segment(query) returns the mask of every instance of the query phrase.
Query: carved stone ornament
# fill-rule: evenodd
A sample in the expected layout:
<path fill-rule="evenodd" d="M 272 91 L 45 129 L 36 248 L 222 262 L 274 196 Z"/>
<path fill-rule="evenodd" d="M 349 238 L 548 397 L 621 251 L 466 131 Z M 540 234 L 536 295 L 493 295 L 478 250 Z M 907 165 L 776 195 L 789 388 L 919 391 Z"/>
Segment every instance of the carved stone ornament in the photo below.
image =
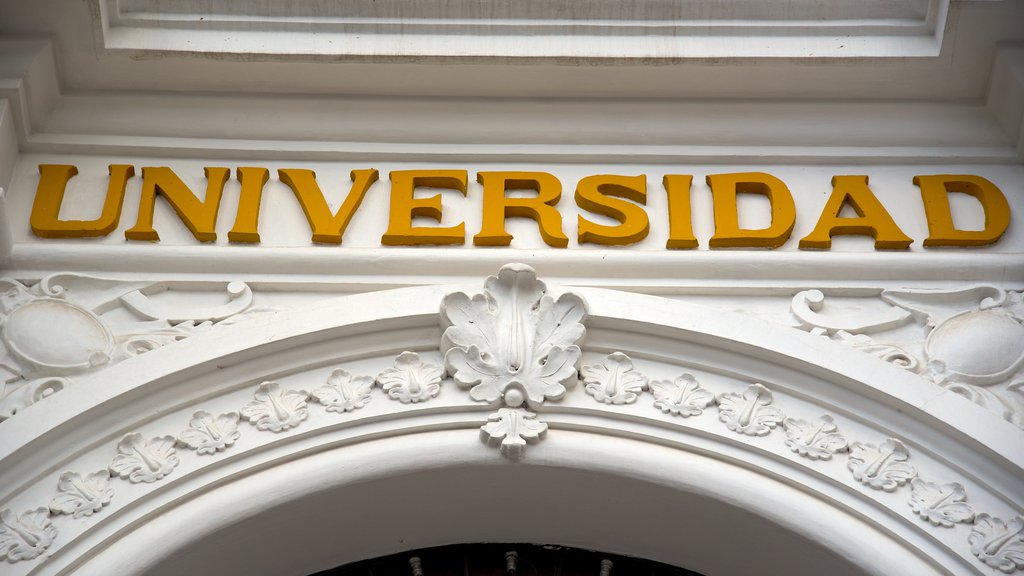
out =
<path fill-rule="evenodd" d="M 717 398 L 719 413 L 719 418 L 730 430 L 750 436 L 764 436 L 781 423 L 785 415 L 779 408 L 770 405 L 772 401 L 772 393 L 761 384 L 753 384 L 742 393 L 728 393 L 720 394 Z"/>
<path fill-rule="evenodd" d="M 110 502 L 114 494 L 114 490 L 110 486 L 110 475 L 108 470 L 101 470 L 82 477 L 79 473 L 67 471 L 61 474 L 58 483 L 58 492 L 52 500 L 49 506 L 52 513 L 71 515 L 75 518 L 90 516 L 99 511 Z"/>
<path fill-rule="evenodd" d="M 308 417 L 307 401 L 309 394 L 304 390 L 282 390 L 278 383 L 273 381 L 266 381 L 259 385 L 254 395 L 254 400 L 243 407 L 240 412 L 241 416 L 256 425 L 257 429 L 265 431 L 280 432 L 295 427 Z"/>
<path fill-rule="evenodd" d="M 1008 522 L 983 513 L 976 517 L 973 528 L 968 538 L 972 553 L 987 565 L 1008 574 L 1024 568 L 1024 517 L 1018 516 Z"/>
<path fill-rule="evenodd" d="M 11 278 L 0 278 L 0 420 L 9 418 L 22 409 L 68 386 L 74 377 L 188 337 L 197 330 L 208 328 L 215 322 L 236 320 L 252 309 L 253 293 L 245 283 L 233 282 L 226 285 L 230 303 L 223 306 L 167 309 L 159 307 L 151 297 L 178 286 L 184 291 L 196 292 L 197 283 L 185 283 L 121 281 L 62 272 L 46 277 L 31 287 Z M 104 314 L 116 308 L 128 309 L 130 319 L 113 322 Z"/>
<path fill-rule="evenodd" d="M 171 435 L 155 437 L 147 442 L 140 433 L 133 433 L 124 436 L 117 446 L 118 454 L 109 466 L 111 472 L 133 483 L 151 483 L 161 479 L 170 473 L 178 465 L 179 461 L 174 449 L 176 439 Z"/>
<path fill-rule="evenodd" d="M 488 422 L 481 429 L 486 438 L 489 442 L 500 442 L 499 447 L 502 454 L 514 460 L 520 459 L 528 442 L 536 442 L 547 429 L 547 424 L 536 420 L 537 415 L 523 409 L 501 408 L 498 411 L 488 416 Z"/>
<path fill-rule="evenodd" d="M 378 375 L 377 380 L 389 398 L 400 401 L 405 404 L 423 402 L 438 395 L 445 370 L 439 365 L 428 363 L 424 363 L 416 353 L 406 351 L 397 356 L 392 367 L 384 370 Z"/>
<path fill-rule="evenodd" d="M 869 443 L 853 442 L 850 446 L 850 453 L 847 466 L 852 473 L 855 479 L 872 488 L 891 492 L 917 475 L 913 466 L 906 462 L 909 458 L 909 452 L 904 444 L 897 439 L 889 438 L 877 446 Z"/>
<path fill-rule="evenodd" d="M 57 535 L 57 529 L 51 523 L 49 516 L 49 510 L 44 506 L 27 511 L 18 517 L 9 509 L 3 509 L 0 513 L 0 556 L 10 562 L 33 559 L 43 554 L 50 547 Z"/>
<path fill-rule="evenodd" d="M 585 306 L 581 298 L 571 293 L 561 295 L 557 301 L 548 296 L 545 284 L 538 280 L 533 269 L 521 264 L 508 264 L 486 280 L 483 293 L 472 296 L 459 292 L 447 295 L 442 304 L 442 319 L 447 326 L 441 341 L 448 371 L 459 386 L 469 389 L 474 400 L 498 404 L 510 388 L 517 389 L 530 407 L 536 408 L 547 399 L 559 399 L 566 393 L 566 386 L 575 383 L 581 351 L 578 345 L 585 335 L 583 323 Z M 505 403 L 514 407 L 522 403 Z"/>
<path fill-rule="evenodd" d="M 823 415 L 810 421 L 801 419 L 787 418 L 782 422 L 787 436 L 786 444 L 793 452 L 814 460 L 828 460 L 832 458 L 833 454 L 847 450 L 848 446 L 847 440 L 841 435 L 837 433 L 837 428 L 831 416 Z"/>
<path fill-rule="evenodd" d="M 596 400 L 608 404 L 627 404 L 635 402 L 642 391 L 647 388 L 647 377 L 634 368 L 632 361 L 628 356 L 620 352 L 616 352 L 607 356 L 602 364 L 586 365 L 580 369 L 586 392 Z"/>
<path fill-rule="evenodd" d="M 701 387 L 692 374 L 682 374 L 673 381 L 664 380 L 650 381 L 649 387 L 655 398 L 654 406 L 665 413 L 684 417 L 697 416 L 703 413 L 703 409 L 709 406 L 715 402 L 715 395 Z"/>
<path fill-rule="evenodd" d="M 326 385 L 313 389 L 311 395 L 314 400 L 325 407 L 328 412 L 335 412 L 342 413 L 361 408 L 372 400 L 371 389 L 375 382 L 373 378 L 366 376 L 353 377 L 350 373 L 342 369 L 333 371 L 327 380 Z"/>
<path fill-rule="evenodd" d="M 916 478 L 911 481 L 912 493 L 909 504 L 913 511 L 921 517 L 936 526 L 952 527 L 956 523 L 971 523 L 975 517 L 973 509 L 966 501 L 966 491 L 961 483 L 939 484 Z"/>
<path fill-rule="evenodd" d="M 214 454 L 225 449 L 233 444 L 241 436 L 237 426 L 241 416 L 236 412 L 228 412 L 215 417 L 209 412 L 202 410 L 197 410 L 193 415 L 187 428 L 179 433 L 178 438 L 179 444 L 195 450 L 200 455 Z"/>

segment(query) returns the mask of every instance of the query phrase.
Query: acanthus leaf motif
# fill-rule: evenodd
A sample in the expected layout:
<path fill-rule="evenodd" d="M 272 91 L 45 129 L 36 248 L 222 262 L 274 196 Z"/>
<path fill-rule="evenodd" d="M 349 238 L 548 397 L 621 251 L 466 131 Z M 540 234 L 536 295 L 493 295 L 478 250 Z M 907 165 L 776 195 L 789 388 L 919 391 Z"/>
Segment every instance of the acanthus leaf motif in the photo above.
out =
<path fill-rule="evenodd" d="M 952 527 L 955 523 L 970 523 L 975 517 L 973 509 L 966 501 L 966 493 L 964 487 L 960 483 L 940 484 L 916 478 L 911 481 L 912 493 L 911 498 L 908 503 L 914 512 L 924 519 L 936 526 Z"/>
<path fill-rule="evenodd" d="M 304 390 L 283 390 L 277 382 L 271 381 L 265 381 L 258 386 L 254 396 L 254 400 L 244 406 L 240 411 L 240 415 L 252 423 L 260 430 L 265 431 L 280 432 L 295 427 L 308 417 L 307 399 L 310 395 Z"/>
<path fill-rule="evenodd" d="M 66 471 L 61 474 L 58 481 L 58 492 L 52 500 L 49 506 L 52 513 L 72 515 L 75 519 L 86 516 L 90 516 L 98 512 L 111 501 L 115 491 L 109 486 L 110 474 L 108 470 L 102 470 L 88 474 L 84 477 L 76 472 Z"/>
<path fill-rule="evenodd" d="M 701 387 L 693 375 L 686 373 L 679 376 L 673 381 L 664 380 L 652 381 L 648 385 L 655 398 L 654 406 L 665 413 L 685 417 L 696 416 L 702 414 L 704 409 L 715 402 L 715 395 Z"/>
<path fill-rule="evenodd" d="M 730 430 L 750 436 L 760 436 L 767 435 L 770 431 L 781 423 L 785 416 L 779 408 L 771 406 L 772 398 L 771 392 L 761 384 L 753 384 L 741 393 L 722 393 L 717 398 L 720 421 L 724 422 Z"/>
<path fill-rule="evenodd" d="M 326 407 L 327 412 L 345 413 L 363 407 L 372 400 L 371 391 L 375 379 L 367 376 L 360 376 L 354 377 L 344 369 L 337 369 L 332 372 L 325 385 L 312 390 L 311 395 L 318 403 Z"/>
<path fill-rule="evenodd" d="M 847 450 L 848 446 L 847 440 L 837 432 L 837 428 L 832 417 L 828 415 L 823 415 L 811 421 L 801 419 L 787 418 L 782 422 L 787 436 L 786 444 L 793 452 L 814 460 L 828 460 L 832 458 L 833 454 Z"/>
<path fill-rule="evenodd" d="M 49 508 L 39 507 L 25 512 L 19 516 L 9 509 L 0 510 L 0 557 L 12 562 L 33 559 L 43 554 L 50 547 L 57 535 L 57 528 L 51 524 Z"/>
<path fill-rule="evenodd" d="M 648 378 L 634 368 L 632 360 L 622 352 L 614 352 L 606 357 L 602 364 L 584 365 L 581 369 L 581 373 L 587 394 L 591 395 L 595 400 L 608 404 L 626 404 L 635 402 L 642 391 L 647 388 Z"/>
<path fill-rule="evenodd" d="M 481 427 L 482 432 L 490 443 L 500 441 L 499 448 L 503 455 L 513 460 L 518 460 L 522 455 L 528 442 L 536 442 L 547 429 L 547 424 L 536 419 L 537 415 L 524 409 L 508 408 L 503 407 L 488 416 L 488 423 Z"/>
<path fill-rule="evenodd" d="M 869 443 L 854 442 L 849 445 L 850 453 L 848 458 L 847 467 L 852 473 L 855 479 L 872 488 L 891 492 L 917 475 L 913 466 L 906 462 L 909 458 L 909 452 L 904 444 L 897 439 L 889 438 L 877 446 Z"/>
<path fill-rule="evenodd" d="M 987 565 L 1008 574 L 1020 569 L 1024 569 L 1024 517 L 1017 516 L 1008 522 L 985 513 L 977 515 L 972 530 L 968 538 L 972 553 Z"/>
<path fill-rule="evenodd" d="M 178 465 L 179 461 L 174 449 L 176 441 L 173 436 L 161 436 L 152 438 L 148 441 L 139 433 L 126 434 L 117 445 L 118 454 L 110 464 L 109 469 L 112 473 L 128 480 L 133 483 L 143 482 L 148 483 L 154 482 L 166 476 Z"/>
<path fill-rule="evenodd" d="M 225 449 L 233 444 L 241 436 L 237 426 L 241 416 L 236 412 L 223 413 L 216 417 L 204 410 L 197 410 L 193 415 L 189 422 L 188 428 L 179 433 L 178 438 L 179 443 L 189 448 L 196 450 L 197 454 L 214 454 Z"/>
<path fill-rule="evenodd" d="M 423 402 L 438 395 L 445 370 L 439 365 L 423 362 L 417 353 L 406 351 L 397 356 L 392 367 L 384 370 L 377 376 L 377 380 L 389 398 L 400 401 L 404 404 Z"/>
<path fill-rule="evenodd" d="M 442 346 L 448 371 L 459 386 L 469 388 L 472 399 L 493 404 L 499 403 L 510 388 L 516 390 L 514 402 L 505 404 L 515 407 L 521 396 L 533 408 L 548 399 L 560 399 L 577 378 L 577 365 L 582 353 L 578 345 L 586 333 L 582 322 L 586 311 L 582 299 L 571 293 L 563 294 L 556 301 L 547 294 L 545 284 L 538 280 L 533 269 L 522 264 L 509 264 L 485 282 L 484 293 L 471 297 L 464 293 L 450 293 L 442 302 L 442 318 L 448 325 L 443 335 Z"/>

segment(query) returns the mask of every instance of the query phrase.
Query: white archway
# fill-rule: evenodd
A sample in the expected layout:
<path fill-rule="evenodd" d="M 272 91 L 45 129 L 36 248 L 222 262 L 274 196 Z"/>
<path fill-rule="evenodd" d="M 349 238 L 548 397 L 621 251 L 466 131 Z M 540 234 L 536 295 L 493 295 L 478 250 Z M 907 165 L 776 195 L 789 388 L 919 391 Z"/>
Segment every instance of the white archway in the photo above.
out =
<path fill-rule="evenodd" d="M 1021 431 L 968 402 L 886 362 L 812 335 L 668 299 L 597 289 L 572 290 L 587 303 L 581 364 L 637 371 L 649 380 L 672 382 L 686 372 L 697 386 L 718 396 L 718 404 L 694 402 L 689 418 L 655 407 L 652 390 L 601 402 L 581 385 L 528 404 L 538 417 L 520 420 L 531 443 L 517 460 L 492 447 L 502 436 L 479 430 L 497 406 L 476 401 L 447 376 L 434 393 L 426 388 L 442 376 L 442 329 L 454 316 L 438 313 L 453 288 L 440 285 L 350 296 L 213 330 L 110 367 L 17 415 L 17 427 L 4 424 L 0 502 L 17 513 L 50 504 L 62 473 L 124 472 L 109 483 L 114 496 L 88 516 L 55 515 L 40 522 L 40 533 L 52 537 L 43 555 L 11 564 L 11 574 L 182 574 L 216 565 L 221 574 L 304 574 L 360 559 L 433 545 L 478 541 L 550 542 L 654 559 L 711 575 L 763 571 L 794 574 L 989 574 L 1006 548 L 973 544 L 996 541 L 998 522 L 980 514 L 977 522 L 934 526 L 908 505 L 916 496 L 928 506 L 927 487 L 911 490 L 911 480 L 965 485 L 972 512 L 1010 519 L 1023 497 Z M 239 421 L 239 438 L 208 455 L 174 445 L 200 409 L 216 420 L 279 390 L 285 405 L 262 426 Z M 394 367 L 420 371 L 414 402 L 400 403 L 374 386 L 366 404 L 328 412 L 325 394 L 307 396 L 334 375 L 359 395 L 359 376 L 377 376 Z M 830 416 L 843 437 L 810 456 L 800 453 L 800 430 L 822 415 Z M 726 415 L 729 405 L 763 420 L 765 430 L 754 430 Z M 504 407 L 516 411 L 522 402 L 504 397 Z M 543 306 L 523 309 L 537 315 L 551 312 Z"/>

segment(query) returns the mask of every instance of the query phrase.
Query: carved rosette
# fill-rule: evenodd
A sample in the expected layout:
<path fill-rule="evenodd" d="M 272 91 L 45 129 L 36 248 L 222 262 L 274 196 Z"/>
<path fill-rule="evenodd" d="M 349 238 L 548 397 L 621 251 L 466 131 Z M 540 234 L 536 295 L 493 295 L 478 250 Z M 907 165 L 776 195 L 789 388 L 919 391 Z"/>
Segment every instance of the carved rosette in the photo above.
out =
<path fill-rule="evenodd" d="M 586 365 L 581 368 L 581 373 L 586 392 L 596 400 L 608 404 L 627 404 L 635 402 L 641 392 L 647 388 L 648 378 L 634 368 L 632 360 L 626 355 L 620 352 L 616 352 L 607 356 L 601 364 Z"/>
<path fill-rule="evenodd" d="M 325 407 L 328 412 L 335 412 L 342 413 L 352 411 L 363 407 L 372 400 L 371 391 L 375 379 L 367 376 L 354 377 L 347 371 L 339 369 L 332 372 L 325 385 L 312 390 L 311 395 L 314 400 Z"/>
<path fill-rule="evenodd" d="M 308 417 L 307 401 L 309 394 L 304 390 L 283 390 L 277 382 L 271 381 L 265 381 L 258 386 L 253 401 L 245 405 L 239 414 L 263 431 L 280 432 L 297 426 Z"/>
<path fill-rule="evenodd" d="M 841 435 L 837 433 L 837 428 L 831 416 L 823 415 L 811 421 L 801 419 L 787 418 L 782 422 L 787 436 L 786 445 L 794 452 L 813 460 L 828 460 L 832 458 L 833 454 L 847 450 L 848 446 L 846 439 Z"/>
<path fill-rule="evenodd" d="M 201 455 L 214 454 L 225 449 L 233 444 L 241 436 L 237 426 L 241 416 L 236 412 L 228 412 L 215 417 L 209 412 L 202 410 L 197 410 L 193 415 L 187 428 L 179 433 L 178 442 L 182 445 L 194 450 Z"/>
<path fill-rule="evenodd" d="M 133 483 L 151 483 L 161 479 L 167 475 L 178 465 L 179 461 L 174 449 L 176 439 L 171 435 L 155 437 L 147 441 L 140 433 L 134 433 L 124 436 L 117 446 L 118 455 L 114 459 L 109 466 L 111 472 Z"/>
<path fill-rule="evenodd" d="M 971 523 L 975 517 L 973 509 L 966 501 L 966 493 L 964 487 L 960 483 L 940 484 L 916 478 L 911 481 L 912 495 L 909 504 L 912 510 L 922 518 L 936 526 L 952 527 L 956 523 Z"/>
<path fill-rule="evenodd" d="M 100 470 L 83 477 L 78 473 L 67 471 L 61 474 L 58 483 L 58 492 L 51 501 L 49 508 L 55 514 L 66 514 L 71 515 L 75 518 L 90 516 L 98 512 L 111 501 L 115 491 L 110 486 L 110 475 L 108 470 Z"/>
<path fill-rule="evenodd" d="M 698 381 L 690 374 L 682 374 L 673 381 L 663 380 L 649 382 L 649 387 L 655 398 L 654 406 L 665 413 L 683 417 L 697 416 L 703 413 L 704 408 L 714 404 L 716 399 L 714 394 L 700 387 Z"/>
<path fill-rule="evenodd" d="M 917 475 L 914 467 L 906 462 L 909 458 L 909 452 L 905 445 L 897 439 L 889 438 L 877 446 L 869 443 L 854 442 L 849 446 L 850 451 L 847 466 L 855 479 L 872 488 L 891 492 Z"/>
<path fill-rule="evenodd" d="M 57 535 L 57 529 L 51 524 L 48 507 L 40 507 L 25 512 L 19 516 L 9 509 L 3 509 L 0 513 L 0 557 L 12 562 L 34 559 L 46 552 L 53 542 Z"/>
<path fill-rule="evenodd" d="M 404 404 L 422 402 L 438 396 L 445 369 L 438 365 L 423 362 L 417 353 L 405 351 L 396 358 L 392 367 L 384 370 L 378 375 L 377 380 L 389 398 L 400 401 Z"/>
<path fill-rule="evenodd" d="M 741 393 L 725 393 L 718 396 L 719 419 L 732 431 L 752 436 L 764 436 L 781 423 L 785 415 L 779 408 L 772 406 L 772 393 L 761 384 L 753 384 Z"/>
<path fill-rule="evenodd" d="M 987 565 L 1008 574 L 1024 568 L 1024 517 L 1018 516 L 1007 522 L 984 513 L 976 517 L 972 531 L 968 538 L 972 553 Z"/>
<path fill-rule="evenodd" d="M 556 300 L 548 296 L 545 284 L 538 280 L 533 269 L 520 263 L 501 267 L 497 275 L 486 279 L 483 293 L 471 296 L 460 292 L 450 294 L 442 301 L 441 314 L 445 329 L 441 347 L 448 372 L 459 386 L 470 389 L 470 396 L 475 400 L 520 411 L 518 422 L 534 421 L 535 415 L 521 408 L 524 404 L 535 410 L 547 400 L 559 400 L 578 379 L 577 365 L 581 356 L 579 345 L 585 334 L 584 326 L 585 306 L 581 298 L 571 293 L 563 294 Z M 510 436 L 495 436 L 509 425 L 492 426 L 488 424 L 482 427 L 485 436 L 508 443 Z M 490 417 L 499 423 L 510 421 L 510 413 L 499 411 Z M 520 454 L 521 450 L 506 449 L 506 455 Z"/>

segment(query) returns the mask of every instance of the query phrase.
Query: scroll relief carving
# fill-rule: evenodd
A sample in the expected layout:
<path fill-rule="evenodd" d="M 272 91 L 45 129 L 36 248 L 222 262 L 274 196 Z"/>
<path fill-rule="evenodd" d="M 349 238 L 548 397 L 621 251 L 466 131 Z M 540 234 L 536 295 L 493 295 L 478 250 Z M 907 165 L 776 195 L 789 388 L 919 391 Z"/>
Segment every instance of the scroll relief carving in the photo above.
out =
<path fill-rule="evenodd" d="M 48 276 L 31 287 L 8 277 L 0 281 L 0 421 L 11 417 L 20 410 L 68 386 L 78 377 L 96 369 L 183 339 L 216 323 L 229 324 L 249 315 L 270 310 L 253 308 L 253 291 L 242 282 L 210 283 L 127 282 L 67 273 Z M 226 289 L 229 302 L 222 306 L 174 307 L 160 307 L 154 296 L 173 288 L 189 294 L 200 294 L 203 288 L 208 292 L 217 289 Z M 112 321 L 106 313 L 118 308 L 130 310 L 132 320 Z"/>
<path fill-rule="evenodd" d="M 557 400 L 563 397 L 568 387 L 576 384 L 581 350 L 579 345 L 585 334 L 584 326 L 585 304 L 580 297 L 568 292 L 553 300 L 532 268 L 518 263 L 501 267 L 497 275 L 487 278 L 482 293 L 471 296 L 460 292 L 450 294 L 442 301 L 441 318 L 445 327 L 441 348 L 448 372 L 459 387 L 468 388 L 472 399 L 498 407 L 499 411 L 489 416 L 490 423 L 480 428 L 485 438 L 498 444 L 502 453 L 511 458 L 520 457 L 527 442 L 539 440 L 547 426 L 523 405 L 535 410 L 547 400 Z"/>
<path fill-rule="evenodd" d="M 815 290 L 800 292 L 792 299 L 791 310 L 801 327 L 876 356 L 915 373 L 996 413 L 1019 427 L 1024 427 L 1024 298 L 1021 291 L 1008 291 L 997 287 L 981 285 L 957 290 L 883 290 L 878 297 L 890 306 L 889 310 L 866 315 L 860 310 L 841 306 L 826 310 L 824 294 Z M 917 323 L 919 335 L 899 344 L 878 340 L 874 337 Z"/>

